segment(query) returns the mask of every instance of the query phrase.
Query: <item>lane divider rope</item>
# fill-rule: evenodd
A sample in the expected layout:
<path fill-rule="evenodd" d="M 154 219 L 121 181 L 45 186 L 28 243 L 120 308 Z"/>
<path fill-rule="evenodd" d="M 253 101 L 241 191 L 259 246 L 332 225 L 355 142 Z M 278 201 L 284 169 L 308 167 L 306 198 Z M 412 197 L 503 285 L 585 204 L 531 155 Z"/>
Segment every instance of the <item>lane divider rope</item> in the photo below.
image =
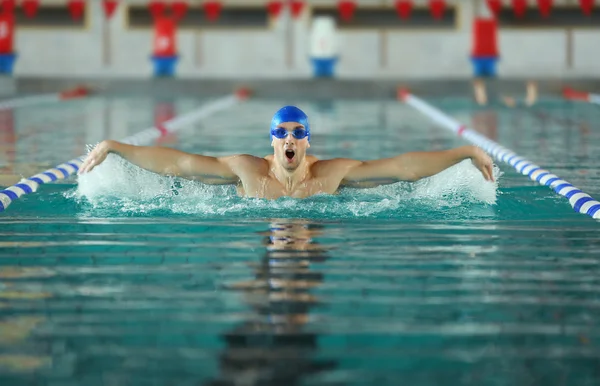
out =
<path fill-rule="evenodd" d="M 576 212 L 588 215 L 595 219 L 600 219 L 600 202 L 565 180 L 520 156 L 490 139 L 467 127 L 425 101 L 413 95 L 405 89 L 398 89 L 398 99 L 409 105 L 430 118 L 441 126 L 464 138 L 473 144 L 480 147 L 491 155 L 497 160 L 507 163 L 520 173 L 539 183 L 550 187 L 558 194 L 567 198 L 570 204 Z"/>
<path fill-rule="evenodd" d="M 0 110 L 15 109 L 15 108 L 26 107 L 47 103 L 64 101 L 69 100 L 86 97 L 90 94 L 90 90 L 81 86 L 72 89 L 57 93 L 37 95 L 23 97 L 2 101 L 0 101 Z"/>
<path fill-rule="evenodd" d="M 250 92 L 246 89 L 240 89 L 233 94 L 212 101 L 193 111 L 165 122 L 159 127 L 151 127 L 143 130 L 120 141 L 121 142 L 134 145 L 142 145 L 151 143 L 155 140 L 177 131 L 182 128 L 195 122 L 203 119 L 217 112 L 231 107 L 248 98 Z M 40 185 L 67 178 L 77 172 L 85 159 L 86 155 L 82 155 L 52 168 L 25 179 L 14 185 L 0 191 L 0 212 L 4 212 L 10 204 L 22 196 L 36 192 Z"/>
<path fill-rule="evenodd" d="M 589 92 L 578 91 L 567 87 L 563 89 L 563 96 L 565 99 L 583 101 L 591 103 L 600 105 L 600 94 L 589 93 Z"/>

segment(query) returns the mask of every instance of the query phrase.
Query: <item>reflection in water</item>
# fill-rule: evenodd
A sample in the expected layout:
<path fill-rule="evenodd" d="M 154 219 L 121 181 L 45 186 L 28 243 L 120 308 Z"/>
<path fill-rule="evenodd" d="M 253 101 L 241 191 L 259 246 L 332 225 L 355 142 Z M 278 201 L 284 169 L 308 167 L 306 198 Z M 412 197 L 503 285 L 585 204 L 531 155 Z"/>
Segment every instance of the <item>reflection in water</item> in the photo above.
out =
<path fill-rule="evenodd" d="M 16 142 L 17 137 L 15 131 L 13 111 L 11 108 L 7 110 L 0 110 L 0 186 L 9 186 L 16 182 L 14 177 L 10 176 L 14 174 L 14 167 L 17 149 Z"/>
<path fill-rule="evenodd" d="M 164 124 L 171 120 L 175 118 L 177 114 L 175 106 L 173 102 L 174 101 L 166 100 L 158 101 L 154 106 L 154 126 L 162 130 L 164 129 Z M 161 146 L 167 146 L 175 144 L 178 142 L 178 136 L 176 132 L 167 132 L 163 135 L 157 140 L 157 144 Z"/>
<path fill-rule="evenodd" d="M 314 241 L 314 237 L 322 233 L 319 226 L 292 219 L 272 221 L 268 232 L 264 233 L 265 254 L 259 263 L 250 265 L 254 270 L 254 280 L 239 282 L 229 287 L 242 292 L 245 300 L 253 311 L 252 317 L 233 329 L 225 332 L 222 337 L 227 346 L 220 358 L 220 378 L 207 383 L 211 385 L 295 385 L 300 383 L 303 378 L 323 371 L 333 369 L 337 364 L 333 361 L 312 358 L 318 351 L 318 335 L 310 330 L 307 325 L 310 320 L 310 311 L 319 304 L 318 298 L 310 292 L 323 283 L 323 273 L 313 270 L 314 266 L 325 261 L 328 257 L 326 248 Z"/>
<path fill-rule="evenodd" d="M 5 308 L 10 308 L 12 302 L 24 302 L 50 298 L 51 294 L 47 292 L 41 292 L 18 285 L 18 281 L 38 273 L 42 269 L 14 267 L 0 267 L 0 325 L 0 376 L 8 376 L 23 373 L 28 373 L 49 367 L 52 362 L 51 358 L 41 352 L 42 348 L 36 345 L 32 338 L 33 333 L 37 327 L 46 321 L 46 317 L 35 315 L 15 315 Z M 5 379 L 0 378 L 1 385 Z"/>
<path fill-rule="evenodd" d="M 493 140 L 496 141 L 498 140 L 498 115 L 497 111 L 490 109 L 491 110 L 477 111 L 472 115 L 472 126 L 476 131 Z"/>

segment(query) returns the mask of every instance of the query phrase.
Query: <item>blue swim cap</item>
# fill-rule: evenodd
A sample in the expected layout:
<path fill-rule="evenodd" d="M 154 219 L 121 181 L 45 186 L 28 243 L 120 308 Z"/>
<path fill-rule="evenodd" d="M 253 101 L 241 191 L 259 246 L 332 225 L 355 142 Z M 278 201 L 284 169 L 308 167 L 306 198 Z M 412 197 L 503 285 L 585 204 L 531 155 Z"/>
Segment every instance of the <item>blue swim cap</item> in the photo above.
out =
<path fill-rule="evenodd" d="M 288 122 L 297 122 L 303 125 L 308 134 L 307 138 L 310 142 L 310 128 L 307 115 L 303 111 L 297 107 L 293 106 L 284 106 L 274 114 L 271 123 L 271 130 L 277 128 L 281 123 Z"/>

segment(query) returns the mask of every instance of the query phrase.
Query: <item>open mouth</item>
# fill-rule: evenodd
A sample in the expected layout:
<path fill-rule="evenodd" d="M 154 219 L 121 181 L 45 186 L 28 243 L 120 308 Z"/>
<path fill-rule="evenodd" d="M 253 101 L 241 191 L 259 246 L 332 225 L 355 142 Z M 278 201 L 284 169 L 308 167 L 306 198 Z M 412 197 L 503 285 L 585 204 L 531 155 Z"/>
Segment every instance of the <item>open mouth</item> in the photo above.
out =
<path fill-rule="evenodd" d="M 290 149 L 287 149 L 285 152 L 285 154 L 288 160 L 292 160 L 293 159 L 295 155 L 295 151 Z"/>

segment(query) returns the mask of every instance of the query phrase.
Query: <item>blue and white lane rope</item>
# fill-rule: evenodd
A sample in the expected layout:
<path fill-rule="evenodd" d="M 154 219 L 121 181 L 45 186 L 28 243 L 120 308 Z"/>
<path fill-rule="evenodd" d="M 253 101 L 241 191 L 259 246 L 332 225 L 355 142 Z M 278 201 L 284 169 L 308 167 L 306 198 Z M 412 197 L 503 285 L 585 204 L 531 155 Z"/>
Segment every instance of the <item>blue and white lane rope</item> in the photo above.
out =
<path fill-rule="evenodd" d="M 136 145 L 142 145 L 150 143 L 169 133 L 173 133 L 186 126 L 192 123 L 205 118 L 217 112 L 233 106 L 241 100 L 246 98 L 247 94 L 238 92 L 232 95 L 220 98 L 205 105 L 193 111 L 170 120 L 166 122 L 160 127 L 151 127 L 131 136 L 125 138 L 120 142 Z M 33 176 L 22 180 L 18 183 L 5 189 L 0 192 L 0 212 L 5 211 L 8 206 L 14 201 L 24 195 L 36 192 L 40 185 L 51 182 L 67 178 L 78 171 L 84 160 L 87 155 L 83 155 Z"/>
<path fill-rule="evenodd" d="M 480 147 L 490 154 L 496 159 L 509 164 L 520 173 L 539 183 L 550 187 L 557 193 L 567 198 L 570 204 L 576 212 L 586 214 L 595 219 L 600 219 L 600 203 L 596 200 L 570 183 L 522 157 L 473 130 L 469 129 L 451 117 L 424 101 L 405 91 L 399 91 L 399 98 L 406 103 L 429 117 L 440 125 Z"/>

